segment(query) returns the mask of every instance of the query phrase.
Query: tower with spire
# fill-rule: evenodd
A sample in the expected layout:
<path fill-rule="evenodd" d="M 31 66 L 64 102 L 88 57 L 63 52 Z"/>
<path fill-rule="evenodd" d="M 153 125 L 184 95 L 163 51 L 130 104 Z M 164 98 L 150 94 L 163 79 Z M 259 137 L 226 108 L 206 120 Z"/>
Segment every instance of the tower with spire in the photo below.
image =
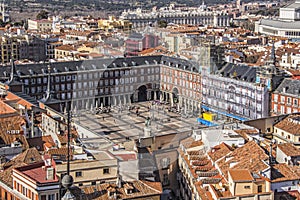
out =
<path fill-rule="evenodd" d="M 24 87 L 22 82 L 20 82 L 20 79 L 17 73 L 16 67 L 13 59 L 11 59 L 11 70 L 9 80 L 4 83 L 8 86 L 9 90 L 9 91 L 16 92 L 22 92 L 24 91 L 23 88 Z"/>
<path fill-rule="evenodd" d="M 206 10 L 206 6 L 204 0 L 202 0 L 202 3 L 199 7 L 199 11 L 205 11 Z"/>
<path fill-rule="evenodd" d="M 276 63 L 276 54 L 275 43 L 276 42 L 272 41 L 272 45 L 271 50 L 269 56 L 269 58 L 265 61 L 264 65 L 258 68 L 257 67 L 256 79 L 256 83 L 266 85 L 269 91 L 271 91 L 278 86 L 278 85 L 284 77 L 284 74 L 277 68 Z"/>
<path fill-rule="evenodd" d="M 51 67 L 52 66 L 48 65 L 48 70 L 47 87 L 46 92 L 43 98 L 39 100 L 40 104 L 40 107 L 43 108 L 46 106 L 48 106 L 55 110 L 60 111 L 60 103 L 62 103 L 58 100 L 53 98 L 51 88 Z"/>

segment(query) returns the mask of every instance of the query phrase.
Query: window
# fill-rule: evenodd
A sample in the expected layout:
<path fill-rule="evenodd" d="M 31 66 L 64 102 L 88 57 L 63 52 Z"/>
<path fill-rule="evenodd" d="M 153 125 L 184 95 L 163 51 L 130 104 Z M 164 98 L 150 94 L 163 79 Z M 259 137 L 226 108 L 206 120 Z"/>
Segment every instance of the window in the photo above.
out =
<path fill-rule="evenodd" d="M 169 179 L 168 174 L 163 174 L 163 184 L 164 186 L 169 185 Z"/>
<path fill-rule="evenodd" d="M 55 194 L 51 194 L 49 195 L 48 196 L 48 200 L 55 200 Z"/>
<path fill-rule="evenodd" d="M 250 186 L 244 186 L 244 189 L 250 189 Z"/>
<path fill-rule="evenodd" d="M 80 171 L 76 172 L 75 171 L 75 176 L 78 177 L 82 177 L 82 172 Z"/>
<path fill-rule="evenodd" d="M 46 195 L 42 195 L 41 198 L 41 200 L 47 200 L 46 197 Z"/>
<path fill-rule="evenodd" d="M 274 94 L 274 101 L 277 102 L 278 100 L 278 95 L 276 94 Z"/>
<path fill-rule="evenodd" d="M 259 185 L 258 188 L 258 193 L 261 193 L 262 191 L 262 185 Z"/>
<path fill-rule="evenodd" d="M 285 103 L 285 97 L 283 96 L 281 96 L 281 103 Z"/>
<path fill-rule="evenodd" d="M 104 168 L 103 170 L 103 174 L 109 174 L 110 172 L 109 168 Z"/>
<path fill-rule="evenodd" d="M 163 158 L 161 161 L 161 165 L 163 169 L 168 168 L 169 168 L 170 162 L 170 158 Z"/>
<path fill-rule="evenodd" d="M 87 78 L 87 74 L 83 74 L 83 79 L 86 80 Z"/>
<path fill-rule="evenodd" d="M 287 99 L 287 104 L 291 105 L 291 98 L 289 96 Z"/>
<path fill-rule="evenodd" d="M 91 182 L 91 185 L 96 185 L 96 181 L 92 181 L 94 182 Z"/>

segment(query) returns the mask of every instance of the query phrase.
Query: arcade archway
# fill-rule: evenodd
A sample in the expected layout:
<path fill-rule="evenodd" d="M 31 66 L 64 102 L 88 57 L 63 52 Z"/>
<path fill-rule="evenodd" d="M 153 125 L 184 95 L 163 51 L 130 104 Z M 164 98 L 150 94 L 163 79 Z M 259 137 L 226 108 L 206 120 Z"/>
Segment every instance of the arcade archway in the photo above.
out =
<path fill-rule="evenodd" d="M 142 102 L 147 101 L 147 87 L 144 85 L 143 85 L 139 87 L 138 90 L 138 102 Z"/>

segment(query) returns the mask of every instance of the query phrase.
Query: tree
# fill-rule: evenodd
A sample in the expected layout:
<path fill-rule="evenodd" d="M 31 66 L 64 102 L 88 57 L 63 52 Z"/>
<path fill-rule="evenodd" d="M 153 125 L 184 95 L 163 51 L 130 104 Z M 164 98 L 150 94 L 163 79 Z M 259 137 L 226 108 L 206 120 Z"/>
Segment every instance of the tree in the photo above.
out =
<path fill-rule="evenodd" d="M 158 27 L 162 28 L 166 28 L 167 26 L 167 22 L 165 20 L 162 20 L 158 21 Z"/>
<path fill-rule="evenodd" d="M 48 14 L 49 14 L 47 11 L 43 10 L 39 12 L 36 17 L 37 20 L 46 19 L 48 18 Z"/>

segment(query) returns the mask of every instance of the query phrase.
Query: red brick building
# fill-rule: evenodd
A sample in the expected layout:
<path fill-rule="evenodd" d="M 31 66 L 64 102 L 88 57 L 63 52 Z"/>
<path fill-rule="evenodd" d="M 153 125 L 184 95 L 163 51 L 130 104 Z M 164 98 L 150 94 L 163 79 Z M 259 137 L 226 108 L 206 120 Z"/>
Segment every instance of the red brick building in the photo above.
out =
<path fill-rule="evenodd" d="M 282 82 L 273 93 L 272 95 L 271 102 L 271 115 L 273 116 L 283 114 L 288 114 L 300 112 L 300 80 L 290 79 L 284 79 Z"/>
<path fill-rule="evenodd" d="M 154 35 L 148 34 L 143 35 L 139 33 L 132 33 L 126 41 L 126 47 L 125 54 L 128 56 L 138 56 L 138 53 L 146 49 L 153 48 L 157 46 L 158 46 L 158 41 L 159 41 L 158 37 Z"/>
<path fill-rule="evenodd" d="M 170 102 L 171 106 L 177 106 L 177 108 L 184 108 L 184 113 L 191 112 L 198 112 L 199 114 L 200 108 L 200 104 L 202 100 L 201 83 L 201 75 L 196 68 L 196 66 L 190 65 L 184 62 L 180 63 L 175 62 L 170 59 L 168 65 L 162 65 L 161 70 L 161 78 L 160 89 L 162 93 L 161 100 Z"/>

